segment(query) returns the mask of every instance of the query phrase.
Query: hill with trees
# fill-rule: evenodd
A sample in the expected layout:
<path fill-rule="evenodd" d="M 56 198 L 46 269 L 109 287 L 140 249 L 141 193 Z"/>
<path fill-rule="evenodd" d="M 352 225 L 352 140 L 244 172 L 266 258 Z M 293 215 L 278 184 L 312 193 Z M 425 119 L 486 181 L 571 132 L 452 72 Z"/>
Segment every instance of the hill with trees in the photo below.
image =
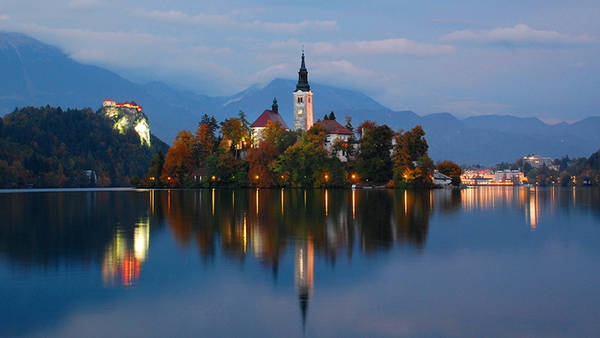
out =
<path fill-rule="evenodd" d="M 47 106 L 38 108 L 30 107 L 16 110 L 0 119 L 0 187 L 6 188 L 41 187 L 121 186 L 130 184 L 130 179 L 144 174 L 147 170 L 148 164 L 156 153 L 167 152 L 168 146 L 158 138 L 152 136 L 151 147 L 141 145 L 139 137 L 135 131 L 131 130 L 121 134 L 113 128 L 112 121 L 89 109 L 77 110 L 69 109 L 64 111 L 60 108 Z"/>

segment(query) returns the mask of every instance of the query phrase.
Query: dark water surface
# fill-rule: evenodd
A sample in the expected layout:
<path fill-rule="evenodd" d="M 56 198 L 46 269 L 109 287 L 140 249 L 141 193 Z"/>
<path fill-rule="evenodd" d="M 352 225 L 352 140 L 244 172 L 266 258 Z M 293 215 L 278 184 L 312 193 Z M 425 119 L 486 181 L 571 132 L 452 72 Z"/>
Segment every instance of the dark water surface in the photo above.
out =
<path fill-rule="evenodd" d="M 547 188 L 482 187 L 460 191 L 438 190 L 433 192 L 320 190 L 97 191 L 0 193 L 0 336 L 114 337 L 245 336 L 486 336 L 600 336 L 600 190 L 589 188 Z"/>

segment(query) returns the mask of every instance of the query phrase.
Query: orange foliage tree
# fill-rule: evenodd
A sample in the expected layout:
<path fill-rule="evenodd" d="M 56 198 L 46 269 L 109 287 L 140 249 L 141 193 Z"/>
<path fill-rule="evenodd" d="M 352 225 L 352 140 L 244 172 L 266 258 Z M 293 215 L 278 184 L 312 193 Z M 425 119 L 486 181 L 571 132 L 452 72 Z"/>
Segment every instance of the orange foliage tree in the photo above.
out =
<path fill-rule="evenodd" d="M 213 151 L 215 142 L 215 136 L 213 131 L 208 123 L 201 123 L 196 131 L 196 135 L 194 147 L 195 158 L 196 162 L 195 165 L 198 167 L 203 167 L 206 159 L 209 154 Z"/>
<path fill-rule="evenodd" d="M 249 149 L 247 155 L 247 161 L 249 162 L 248 181 L 251 185 L 262 187 L 271 186 L 275 181 L 275 177 L 271 167 L 272 163 L 278 158 L 279 153 L 273 144 L 263 140 L 259 145 L 260 146 Z"/>
<path fill-rule="evenodd" d="M 193 169 L 194 165 L 193 160 L 194 138 L 191 132 L 184 130 L 179 132 L 176 137 L 172 147 L 170 147 L 166 155 L 165 161 L 161 178 L 168 181 L 170 176 L 172 180 L 181 181 L 185 175 L 190 173 Z"/>

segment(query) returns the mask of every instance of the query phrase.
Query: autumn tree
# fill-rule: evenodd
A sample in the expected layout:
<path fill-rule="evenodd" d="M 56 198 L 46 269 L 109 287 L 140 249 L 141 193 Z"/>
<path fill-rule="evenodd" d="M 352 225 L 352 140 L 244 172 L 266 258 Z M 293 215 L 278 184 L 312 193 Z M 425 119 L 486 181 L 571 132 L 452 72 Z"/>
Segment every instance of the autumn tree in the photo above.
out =
<path fill-rule="evenodd" d="M 399 186 L 406 185 L 418 185 L 416 186 L 426 185 L 431 183 L 434 167 L 433 162 L 428 155 L 428 145 L 424 137 L 425 133 L 419 125 L 406 132 L 399 131 L 394 137 L 396 143 L 394 148 L 393 159 L 394 168 L 393 171 L 395 184 Z"/>
<path fill-rule="evenodd" d="M 238 118 L 230 118 L 221 122 L 221 131 L 222 135 L 221 146 L 224 150 L 229 151 L 233 151 L 236 155 L 236 159 L 238 156 L 238 151 L 243 148 L 245 142 L 249 137 L 249 130 L 244 125 L 243 121 Z"/>
<path fill-rule="evenodd" d="M 436 169 L 437 170 L 441 173 L 451 178 L 452 180 L 452 184 L 455 185 L 460 185 L 460 177 L 462 173 L 462 171 L 459 165 L 454 162 L 445 160 L 437 164 Z"/>
<path fill-rule="evenodd" d="M 169 181 L 169 176 L 173 180 L 177 180 L 177 182 L 181 183 L 185 176 L 192 172 L 194 167 L 193 158 L 194 146 L 195 142 L 193 134 L 189 131 L 183 130 L 177 134 L 172 147 L 171 146 L 167 152 L 161 178 L 164 180 Z"/>
<path fill-rule="evenodd" d="M 267 123 L 265 128 L 262 133 L 262 140 L 266 142 L 271 143 L 277 150 L 281 155 L 288 148 L 296 142 L 298 136 L 295 132 L 286 130 L 282 128 L 280 124 L 274 121 L 270 120 Z"/>
<path fill-rule="evenodd" d="M 248 181 L 252 186 L 267 187 L 273 185 L 275 182 L 275 175 L 272 169 L 273 164 L 280 154 L 273 144 L 267 141 L 262 141 L 259 145 L 248 150 L 247 159 L 249 167 L 248 176 Z"/>
<path fill-rule="evenodd" d="M 205 123 L 200 123 L 198 128 L 196 131 L 196 135 L 194 145 L 194 152 L 195 166 L 199 168 L 204 167 L 206 158 L 212 153 L 215 146 L 216 138 L 209 124 Z"/>

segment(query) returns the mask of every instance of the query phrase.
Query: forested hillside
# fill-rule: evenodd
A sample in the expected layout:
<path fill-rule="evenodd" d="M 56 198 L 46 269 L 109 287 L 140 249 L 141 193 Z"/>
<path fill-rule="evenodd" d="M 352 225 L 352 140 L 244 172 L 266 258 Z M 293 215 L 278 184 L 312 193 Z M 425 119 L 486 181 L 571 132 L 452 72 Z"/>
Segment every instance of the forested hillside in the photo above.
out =
<path fill-rule="evenodd" d="M 152 147 L 141 146 L 139 137 L 133 130 L 123 134 L 112 128 L 111 121 L 89 109 L 64 111 L 60 108 L 47 106 L 39 108 L 28 107 L 14 111 L 0 119 L 0 187 L 8 188 L 25 187 L 69 187 L 94 186 L 118 186 L 129 185 L 130 178 L 134 176 L 142 176 L 146 171 L 149 162 L 157 152 L 166 152 L 168 145 L 152 135 Z"/>

